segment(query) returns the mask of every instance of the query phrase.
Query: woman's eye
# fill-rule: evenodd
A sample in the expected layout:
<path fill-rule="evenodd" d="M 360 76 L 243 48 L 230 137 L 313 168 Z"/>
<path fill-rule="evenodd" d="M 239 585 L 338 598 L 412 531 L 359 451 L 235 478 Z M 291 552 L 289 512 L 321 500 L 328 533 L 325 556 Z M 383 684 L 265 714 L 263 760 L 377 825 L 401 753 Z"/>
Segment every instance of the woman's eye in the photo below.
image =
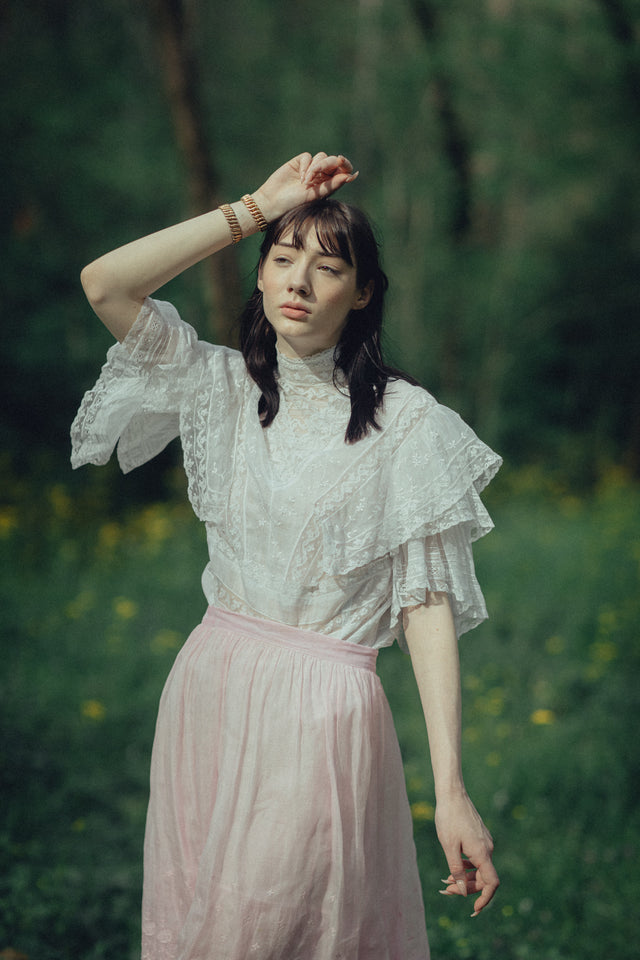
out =
<path fill-rule="evenodd" d="M 340 272 L 337 269 L 328 265 L 324 264 L 325 265 L 321 265 L 319 269 L 324 272 L 328 273 L 332 275 L 336 275 Z"/>

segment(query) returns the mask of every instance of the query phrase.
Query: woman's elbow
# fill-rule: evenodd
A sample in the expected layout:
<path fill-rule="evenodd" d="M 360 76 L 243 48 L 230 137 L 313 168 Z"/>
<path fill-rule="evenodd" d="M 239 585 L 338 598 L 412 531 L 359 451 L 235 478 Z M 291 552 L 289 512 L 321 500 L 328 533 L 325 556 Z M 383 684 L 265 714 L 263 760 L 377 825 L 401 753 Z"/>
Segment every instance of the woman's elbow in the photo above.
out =
<path fill-rule="evenodd" d="M 103 270 L 98 261 L 94 261 L 83 268 L 80 275 L 80 281 L 86 297 L 90 304 L 94 307 L 105 303 L 108 296 L 108 284 Z"/>

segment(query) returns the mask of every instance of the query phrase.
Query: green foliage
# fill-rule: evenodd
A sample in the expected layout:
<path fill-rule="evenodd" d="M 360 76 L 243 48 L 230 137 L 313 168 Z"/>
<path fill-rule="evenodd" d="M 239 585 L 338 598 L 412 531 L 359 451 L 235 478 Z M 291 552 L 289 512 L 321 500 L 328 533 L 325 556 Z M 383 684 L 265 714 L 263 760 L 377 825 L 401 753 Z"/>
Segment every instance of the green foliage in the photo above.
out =
<path fill-rule="evenodd" d="M 434 958 L 592 960 L 626 960 L 633 954 L 635 905 L 640 890 L 635 867 L 640 831 L 637 803 L 640 769 L 634 722 L 640 708 L 637 686 L 640 540 L 640 489 L 620 470 L 603 475 L 593 495 L 577 497 L 539 470 L 509 474 L 490 488 L 488 503 L 498 529 L 476 546 L 477 565 L 492 619 L 461 641 L 464 700 L 464 764 L 468 789 L 496 838 L 496 861 L 503 883 L 491 909 L 470 921 L 471 903 L 437 896 L 445 864 L 433 827 L 433 790 L 424 725 L 408 658 L 396 648 L 381 653 L 380 672 L 391 703 L 403 752 Z M 14 506 L 0 511 L 0 564 L 4 636 L 0 707 L 0 775 L 4 809 L 0 835 L 0 950 L 10 946 L 36 960 L 138 956 L 141 855 L 150 750 L 158 698 L 175 653 L 205 608 L 198 581 L 206 556 L 203 532 L 185 505 L 151 505 L 102 522 L 94 519 L 101 506 L 100 486 L 89 484 L 85 500 L 76 500 L 62 484 L 47 488 L 35 509 L 31 490 Z"/>
<path fill-rule="evenodd" d="M 407 368 L 515 462 L 561 463 L 575 477 L 593 480 L 592 461 L 640 464 L 640 427 L 635 374 L 640 358 L 638 331 L 638 96 L 640 69 L 636 3 L 495 0 L 330 2 L 315 7 L 288 0 L 241 0 L 232 4 L 185 3 L 209 137 L 222 195 L 232 197 L 256 186 L 273 166 L 301 149 L 341 149 L 362 171 L 348 198 L 370 210 L 385 240 L 386 265 L 392 281 L 387 340 L 394 362 Z M 185 170 L 165 96 L 166 59 L 157 42 L 151 3 L 11 0 L 4 5 L 0 68 L 7 90 L 0 121 L 4 144 L 1 184 L 5 247 L 1 263 L 5 339 L 0 439 L 20 473 L 33 469 L 44 451 L 58 478 L 66 471 L 67 429 L 82 391 L 93 381 L 109 340 L 84 303 L 77 279 L 81 265 L 105 250 L 188 214 Z M 207 336 L 207 299 L 197 270 L 162 292 Z M 238 251 L 247 285 L 257 250 L 251 240 Z M 433 28 L 426 32 L 417 11 L 427 12 Z M 454 229 L 459 206 L 467 218 Z"/>

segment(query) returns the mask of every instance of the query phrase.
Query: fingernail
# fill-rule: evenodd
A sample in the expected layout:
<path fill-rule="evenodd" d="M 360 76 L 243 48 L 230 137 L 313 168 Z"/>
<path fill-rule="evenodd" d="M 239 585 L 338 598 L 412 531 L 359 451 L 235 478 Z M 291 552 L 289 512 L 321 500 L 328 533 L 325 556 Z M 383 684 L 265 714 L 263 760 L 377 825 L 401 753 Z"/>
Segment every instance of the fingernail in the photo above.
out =
<path fill-rule="evenodd" d="M 448 891 L 440 889 L 438 892 L 439 893 L 443 895 L 449 895 Z"/>
<path fill-rule="evenodd" d="M 441 882 L 447 885 L 448 885 L 453 882 L 451 879 L 447 879 L 441 878 Z"/>
<path fill-rule="evenodd" d="M 466 896 L 467 894 L 467 889 L 465 881 L 461 880 L 457 880 L 456 883 L 462 895 Z"/>
<path fill-rule="evenodd" d="M 472 918 L 474 918 L 478 916 L 479 915 L 479 911 L 475 911 L 469 916 Z"/>

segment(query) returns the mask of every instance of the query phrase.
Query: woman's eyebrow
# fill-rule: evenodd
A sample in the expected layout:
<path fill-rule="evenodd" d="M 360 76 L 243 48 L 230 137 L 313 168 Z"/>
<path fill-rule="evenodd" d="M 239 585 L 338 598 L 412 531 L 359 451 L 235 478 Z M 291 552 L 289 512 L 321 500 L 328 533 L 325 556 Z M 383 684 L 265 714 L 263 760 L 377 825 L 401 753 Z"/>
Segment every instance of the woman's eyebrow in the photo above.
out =
<path fill-rule="evenodd" d="M 319 247 L 315 249 L 312 248 L 310 252 L 317 257 L 337 259 L 342 260 L 343 259 L 339 253 L 334 253 Z M 281 247 L 298 250 L 304 248 L 297 245 L 295 243 L 283 241 L 278 241 L 273 244 L 274 247 Z"/>

